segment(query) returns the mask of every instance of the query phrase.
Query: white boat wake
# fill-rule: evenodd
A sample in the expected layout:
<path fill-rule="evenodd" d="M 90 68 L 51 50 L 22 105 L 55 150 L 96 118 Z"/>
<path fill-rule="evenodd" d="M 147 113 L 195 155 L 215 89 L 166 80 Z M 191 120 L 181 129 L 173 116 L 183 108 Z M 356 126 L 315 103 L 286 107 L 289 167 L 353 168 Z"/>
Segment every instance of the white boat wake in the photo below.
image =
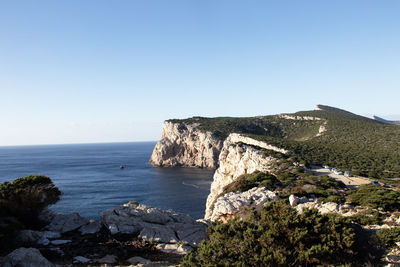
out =
<path fill-rule="evenodd" d="M 182 184 L 184 185 L 191 186 L 197 188 L 198 188 L 200 187 L 194 184 L 185 183 L 183 180 Z"/>

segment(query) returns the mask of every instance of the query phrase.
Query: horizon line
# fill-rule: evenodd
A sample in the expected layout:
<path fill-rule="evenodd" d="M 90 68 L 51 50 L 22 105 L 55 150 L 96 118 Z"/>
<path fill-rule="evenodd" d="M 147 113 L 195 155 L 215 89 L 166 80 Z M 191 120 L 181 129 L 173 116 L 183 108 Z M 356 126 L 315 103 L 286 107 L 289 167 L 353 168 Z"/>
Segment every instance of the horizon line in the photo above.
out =
<path fill-rule="evenodd" d="M 144 141 L 118 141 L 92 142 L 72 143 L 52 143 L 34 144 L 30 144 L 10 145 L 0 145 L 0 148 L 13 147 L 35 146 L 46 146 L 65 145 L 82 145 L 101 144 L 108 144 L 127 143 L 141 143 L 152 142 L 156 142 L 159 140 L 148 140 Z"/>

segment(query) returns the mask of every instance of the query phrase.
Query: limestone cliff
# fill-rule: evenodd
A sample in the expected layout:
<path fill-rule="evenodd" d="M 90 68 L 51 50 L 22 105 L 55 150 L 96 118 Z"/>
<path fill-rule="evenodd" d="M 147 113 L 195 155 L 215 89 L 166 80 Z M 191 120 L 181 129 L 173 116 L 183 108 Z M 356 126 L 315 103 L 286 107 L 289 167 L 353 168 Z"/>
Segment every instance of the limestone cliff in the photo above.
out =
<path fill-rule="evenodd" d="M 231 134 L 225 141 L 219 157 L 219 166 L 214 175 L 209 196 L 208 196 L 207 201 L 205 219 L 214 219 L 212 207 L 218 196 L 223 192 L 223 188 L 232 182 L 240 176 L 244 174 L 248 174 L 258 170 L 263 172 L 272 171 L 279 161 L 271 156 L 264 154 L 261 148 L 275 151 L 286 154 L 287 151 L 277 147 L 237 134 Z"/>
<path fill-rule="evenodd" d="M 209 132 L 200 131 L 197 124 L 187 124 L 182 122 L 176 123 L 168 121 L 165 121 L 162 133 L 162 139 L 156 144 L 149 162 L 155 166 L 189 166 L 207 168 L 218 168 L 218 159 L 223 143 L 223 139 Z"/>

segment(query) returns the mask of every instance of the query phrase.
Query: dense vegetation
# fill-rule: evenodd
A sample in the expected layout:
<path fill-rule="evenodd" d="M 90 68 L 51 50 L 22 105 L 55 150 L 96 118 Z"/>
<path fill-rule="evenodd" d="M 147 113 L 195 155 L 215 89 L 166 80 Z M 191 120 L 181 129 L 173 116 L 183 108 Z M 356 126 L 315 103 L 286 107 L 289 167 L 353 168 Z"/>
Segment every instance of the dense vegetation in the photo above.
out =
<path fill-rule="evenodd" d="M 15 179 L 12 183 L 6 182 L 0 184 L 0 216 L 11 216 L 16 218 L 23 223 L 31 223 L 45 207 L 58 201 L 61 193 L 57 187 L 55 187 L 50 178 L 42 175 L 33 175 Z"/>
<path fill-rule="evenodd" d="M 252 214 L 243 220 L 231 220 L 227 224 L 217 223 L 208 228 L 209 241 L 203 241 L 197 251 L 186 255 L 183 262 L 182 266 L 303 266 L 352 264 L 360 264 L 369 260 L 366 255 L 360 252 L 366 248 L 367 242 L 360 241 L 360 236 L 354 226 L 341 217 L 332 215 L 321 215 L 315 210 L 306 210 L 300 215 L 283 201 L 268 203 L 259 214 L 253 210 Z"/>
<path fill-rule="evenodd" d="M 395 245 L 397 243 L 395 242 L 400 242 L 400 227 L 395 227 L 393 228 L 384 228 L 377 231 L 377 233 L 378 241 L 384 244 L 388 247 L 391 247 Z"/>
<path fill-rule="evenodd" d="M 262 116 L 250 118 L 232 118 L 228 117 L 212 118 L 206 118 L 196 117 L 184 120 L 170 120 L 174 122 L 197 123 L 200 130 L 212 132 L 219 136 L 224 137 L 233 132 L 247 134 L 254 138 L 291 150 L 291 157 L 295 160 L 306 164 L 329 165 L 344 170 L 350 171 L 356 175 L 379 178 L 385 178 L 400 177 L 400 148 L 400 126 L 386 124 L 338 109 L 325 106 L 320 106 L 323 110 L 306 111 L 289 114 L 293 116 L 304 116 L 321 118 L 318 120 L 298 120 L 286 119 L 281 116 Z M 327 129 L 322 135 L 318 135 L 319 126 L 323 126 Z"/>
<path fill-rule="evenodd" d="M 384 188 L 383 187 L 371 184 L 367 185 L 361 185 L 355 190 L 350 191 L 349 196 L 348 194 L 347 200 L 352 203 L 358 205 L 368 206 L 374 208 L 382 208 L 387 211 L 400 211 L 400 192 Z"/>
<path fill-rule="evenodd" d="M 264 187 L 269 190 L 278 192 L 279 196 L 283 198 L 293 194 L 298 196 L 315 197 L 319 197 L 321 201 L 345 202 L 344 193 L 345 186 L 343 183 L 325 175 L 316 176 L 309 173 L 306 173 L 299 168 L 293 167 L 283 170 L 281 170 L 275 175 L 258 171 L 240 176 L 224 188 L 220 196 L 224 195 L 230 192 L 243 192 L 255 187 Z"/>

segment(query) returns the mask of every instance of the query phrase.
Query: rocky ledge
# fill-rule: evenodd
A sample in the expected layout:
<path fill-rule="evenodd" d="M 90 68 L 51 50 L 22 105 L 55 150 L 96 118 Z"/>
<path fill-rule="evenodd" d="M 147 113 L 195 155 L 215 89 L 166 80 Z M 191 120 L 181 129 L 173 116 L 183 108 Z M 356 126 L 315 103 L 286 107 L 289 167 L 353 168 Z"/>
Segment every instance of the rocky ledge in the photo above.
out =
<path fill-rule="evenodd" d="M 14 244 L 12 244 L 15 250 L 0 259 L 0 266 L 70 266 L 74 265 L 109 266 L 169 266 L 178 264 L 184 254 L 195 249 L 202 240 L 206 238 L 205 231 L 208 225 L 201 221 L 197 221 L 185 214 L 178 213 L 171 210 L 163 210 L 143 205 L 136 202 L 130 202 L 121 206 L 103 211 L 101 221 L 86 220 L 77 213 L 64 215 L 47 210 L 40 215 L 46 226 L 39 230 L 26 229 L 19 232 Z"/>

